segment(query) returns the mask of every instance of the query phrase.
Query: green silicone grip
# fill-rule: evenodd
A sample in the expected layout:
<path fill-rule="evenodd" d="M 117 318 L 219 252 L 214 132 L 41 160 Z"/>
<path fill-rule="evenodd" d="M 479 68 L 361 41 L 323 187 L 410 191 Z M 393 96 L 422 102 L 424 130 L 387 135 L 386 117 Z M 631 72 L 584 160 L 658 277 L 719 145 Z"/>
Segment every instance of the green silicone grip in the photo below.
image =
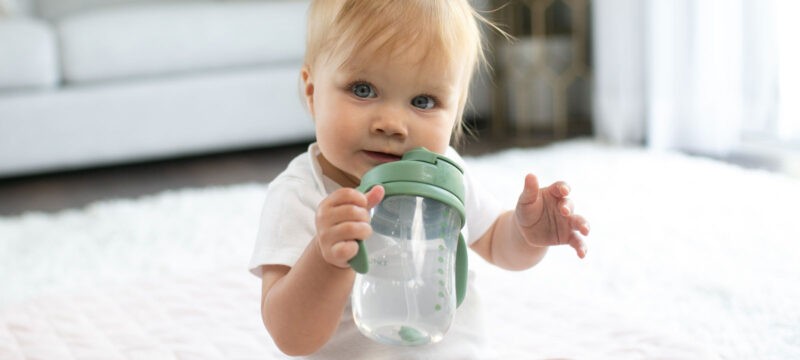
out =
<path fill-rule="evenodd" d="M 363 274 L 367 273 L 369 268 L 366 250 L 362 240 L 356 240 L 358 247 L 358 251 L 356 255 L 348 261 L 352 269 L 358 273 Z"/>
<path fill-rule="evenodd" d="M 457 307 L 461 305 L 466 295 L 467 290 L 468 268 L 468 255 L 467 246 L 463 237 L 460 233 L 459 236 L 456 253 L 456 280 L 455 278 L 456 286 L 456 301 Z"/>

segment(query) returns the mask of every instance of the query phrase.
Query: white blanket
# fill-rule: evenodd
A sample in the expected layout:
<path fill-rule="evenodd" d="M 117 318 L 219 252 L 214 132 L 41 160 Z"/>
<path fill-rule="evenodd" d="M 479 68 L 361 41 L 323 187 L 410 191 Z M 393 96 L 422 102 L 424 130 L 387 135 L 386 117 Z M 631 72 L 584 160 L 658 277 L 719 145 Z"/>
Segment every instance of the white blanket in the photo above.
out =
<path fill-rule="evenodd" d="M 590 141 L 576 141 L 541 149 L 515 150 L 467 160 L 476 177 L 503 202 L 512 207 L 526 172 L 536 173 L 544 185 L 563 178 L 572 185 L 576 211 L 586 216 L 592 224 L 588 257 L 580 261 L 569 247 L 554 248 L 536 268 L 515 274 L 490 267 L 477 256 L 470 259 L 485 308 L 488 335 L 502 359 L 558 358 L 764 358 L 781 359 L 800 358 L 800 229 L 797 207 L 800 202 L 800 180 L 779 175 L 736 167 L 705 159 L 633 149 L 609 147 Z M 0 218 L 0 359 L 72 359 L 281 358 L 263 329 L 258 313 L 259 281 L 245 271 L 264 191 L 263 183 L 226 187 L 175 191 L 138 199 L 109 201 L 70 211 Z"/>

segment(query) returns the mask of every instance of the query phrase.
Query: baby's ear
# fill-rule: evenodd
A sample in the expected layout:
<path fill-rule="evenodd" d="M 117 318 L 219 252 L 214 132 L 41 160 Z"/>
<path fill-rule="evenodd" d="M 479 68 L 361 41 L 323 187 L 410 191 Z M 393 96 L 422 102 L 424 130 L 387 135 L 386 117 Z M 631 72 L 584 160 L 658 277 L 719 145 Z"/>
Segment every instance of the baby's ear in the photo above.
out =
<path fill-rule="evenodd" d="M 303 91 L 303 95 L 305 99 L 307 107 L 313 118 L 314 114 L 314 86 L 310 66 L 304 65 L 301 70 L 301 75 Z"/>

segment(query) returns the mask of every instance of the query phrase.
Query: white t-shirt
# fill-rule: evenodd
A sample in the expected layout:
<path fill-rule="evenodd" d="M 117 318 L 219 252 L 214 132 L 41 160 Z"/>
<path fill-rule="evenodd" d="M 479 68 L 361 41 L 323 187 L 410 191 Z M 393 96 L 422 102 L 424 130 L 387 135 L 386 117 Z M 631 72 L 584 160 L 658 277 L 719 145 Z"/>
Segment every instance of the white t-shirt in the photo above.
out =
<path fill-rule="evenodd" d="M 309 146 L 308 151 L 292 160 L 286 170 L 273 180 L 268 187 L 265 204 L 261 216 L 259 229 L 249 267 L 252 273 L 260 277 L 262 265 L 282 265 L 293 267 L 315 235 L 315 215 L 318 204 L 331 193 L 341 187 L 323 174 L 317 159 L 320 150 L 315 142 Z M 490 350 L 486 348 L 478 296 L 472 285 L 471 273 L 466 299 L 458 309 L 454 322 L 443 341 L 436 344 L 419 347 L 399 347 L 383 345 L 369 340 L 359 332 L 354 323 L 350 306 L 346 306 L 338 329 L 326 345 L 309 359 L 462 359 L 484 359 L 490 356 Z M 449 148 L 444 155 L 453 160 L 465 170 L 465 209 L 467 218 L 462 233 L 470 245 L 486 232 L 503 210 L 492 197 L 479 192 L 463 160 L 454 149 Z"/>

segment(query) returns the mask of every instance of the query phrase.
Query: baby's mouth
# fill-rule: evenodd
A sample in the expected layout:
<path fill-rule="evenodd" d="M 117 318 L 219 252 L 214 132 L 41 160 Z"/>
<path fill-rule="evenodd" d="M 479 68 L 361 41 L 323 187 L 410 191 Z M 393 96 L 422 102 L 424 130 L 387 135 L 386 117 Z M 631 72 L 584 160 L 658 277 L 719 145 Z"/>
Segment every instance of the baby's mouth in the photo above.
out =
<path fill-rule="evenodd" d="M 381 163 L 396 161 L 401 159 L 401 157 L 393 154 L 380 152 L 370 151 L 364 150 L 365 154 L 369 157 Z"/>

